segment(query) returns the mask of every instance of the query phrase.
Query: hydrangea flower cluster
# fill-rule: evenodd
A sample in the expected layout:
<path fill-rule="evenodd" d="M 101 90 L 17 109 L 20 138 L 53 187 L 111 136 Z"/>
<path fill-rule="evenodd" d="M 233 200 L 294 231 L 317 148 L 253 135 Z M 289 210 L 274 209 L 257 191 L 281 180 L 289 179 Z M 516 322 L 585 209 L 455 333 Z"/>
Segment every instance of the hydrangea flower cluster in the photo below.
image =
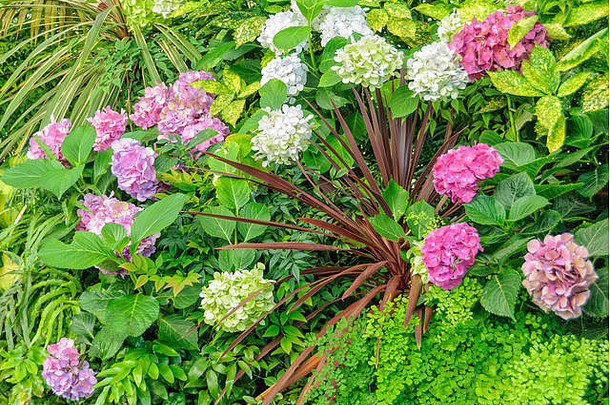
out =
<path fill-rule="evenodd" d="M 407 61 L 408 74 L 409 82 L 408 87 L 417 94 L 421 95 L 427 101 L 445 100 L 449 98 L 457 98 L 459 94 L 459 90 L 466 88 L 468 81 L 468 75 L 464 69 L 460 66 L 460 57 L 452 52 L 446 42 L 438 41 L 425 46 L 421 50 L 414 53 L 413 57 Z"/>
<path fill-rule="evenodd" d="M 298 154 L 308 148 L 308 141 L 311 137 L 312 131 L 314 125 L 311 114 L 306 117 L 300 105 L 292 106 L 285 104 L 281 110 L 272 110 L 268 107 L 263 109 L 267 114 L 262 117 L 259 121 L 256 135 L 252 139 L 252 150 L 257 151 L 256 158 L 267 158 L 262 164 L 266 166 L 270 162 L 285 164 L 289 163 L 291 160 L 298 159 Z"/>
<path fill-rule="evenodd" d="M 47 350 L 50 355 L 44 360 L 42 375 L 45 380 L 55 394 L 66 399 L 74 401 L 84 398 L 90 397 L 94 391 L 93 387 L 97 382 L 94 371 L 90 369 L 88 362 L 84 360 L 81 364 L 79 351 L 74 347 L 74 340 L 66 338 L 61 338 L 59 342 L 48 346 Z"/>
<path fill-rule="evenodd" d="M 155 0 L 154 4 L 152 9 L 154 13 L 161 14 L 165 19 L 176 10 L 181 7 L 183 1 L 179 0 Z"/>
<path fill-rule="evenodd" d="M 295 101 L 294 97 L 302 91 L 307 80 L 308 67 L 303 63 L 296 53 L 285 57 L 279 56 L 269 62 L 266 66 L 261 69 L 262 77 L 260 82 L 261 86 L 273 79 L 279 80 L 286 84 L 287 88 L 287 93 L 289 97 L 289 102 L 293 103 Z"/>
<path fill-rule="evenodd" d="M 525 278 L 522 283 L 532 297 L 533 302 L 545 311 L 551 310 L 565 320 L 579 317 L 582 313 L 582 308 L 590 296 L 589 287 L 598 277 L 593 268 L 593 264 L 588 258 L 588 249 L 574 243 L 574 236 L 569 233 L 555 236 L 547 235 L 543 242 L 538 239 L 531 240 L 527 246 L 528 250 L 522 268 Z"/>
<path fill-rule="evenodd" d="M 149 87 L 145 88 L 144 97 L 140 97 L 140 99 L 133 107 L 134 112 L 130 115 L 130 119 L 138 126 L 144 129 L 147 129 L 156 125 L 160 120 L 161 114 L 163 110 L 167 105 L 167 101 L 170 97 L 170 91 L 165 84 L 161 83 L 153 87 Z"/>
<path fill-rule="evenodd" d="M 460 13 L 458 9 L 454 9 L 452 13 L 448 15 L 439 21 L 438 25 L 437 34 L 440 40 L 448 43 L 452 41 L 455 34 L 460 31 L 463 25 L 463 22 L 461 18 Z"/>
<path fill-rule="evenodd" d="M 334 60 L 339 64 L 331 68 L 342 78 L 343 83 L 361 84 L 366 87 L 381 87 L 384 82 L 394 75 L 395 71 L 401 68 L 403 63 L 403 53 L 399 51 L 389 44 L 382 38 L 378 36 L 366 36 L 354 42 L 353 40 L 343 48 L 337 51 Z"/>
<path fill-rule="evenodd" d="M 473 199 L 477 192 L 477 183 L 487 178 L 491 178 L 499 171 L 499 167 L 503 160 L 497 151 L 486 144 L 480 143 L 473 146 L 461 146 L 456 149 L 452 149 L 438 158 L 433 168 L 434 189 L 440 194 L 445 194 L 449 196 L 453 202 L 468 203 Z"/>
<path fill-rule="evenodd" d="M 154 161 L 157 155 L 152 148 L 142 146 L 140 142 L 134 139 L 128 138 L 124 138 L 113 142 L 111 146 L 114 152 L 111 163 L 111 171 L 118 181 L 118 187 L 139 201 L 144 201 L 151 198 L 159 189 L 159 182 L 156 177 L 156 171 L 154 165 Z"/>
<path fill-rule="evenodd" d="M 77 214 L 81 219 L 76 229 L 91 232 L 96 234 L 102 237 L 102 229 L 107 223 L 119 224 L 124 227 L 128 236 L 130 236 L 135 214 L 143 209 L 128 202 L 121 201 L 111 195 L 109 196 L 98 196 L 91 194 L 86 194 L 82 202 L 86 209 L 81 209 L 77 210 Z M 148 258 L 156 251 L 155 243 L 160 234 L 159 232 L 142 240 L 137 249 L 137 253 Z M 123 258 L 130 261 L 131 257 L 129 251 L 130 244 L 129 243 L 121 253 Z"/>
<path fill-rule="evenodd" d="M 277 55 L 281 55 L 282 51 L 274 45 L 273 40 L 276 34 L 285 29 L 290 27 L 303 26 L 307 26 L 307 20 L 300 12 L 296 12 L 292 10 L 289 10 L 271 15 L 263 25 L 260 36 L 258 38 L 259 43 L 264 47 L 269 49 Z M 308 44 L 307 40 L 304 40 L 293 49 L 298 53 L 308 48 Z"/>
<path fill-rule="evenodd" d="M 533 15 L 534 11 L 526 12 L 519 6 L 509 5 L 505 11 L 500 10 L 489 15 L 483 21 L 479 22 L 474 18 L 472 23 L 464 25 L 460 32 L 454 35 L 453 39 L 449 46 L 453 51 L 462 57 L 461 65 L 468 73 L 471 79 L 477 79 L 485 75 L 485 71 L 496 71 L 509 69 L 514 70 L 519 70 L 523 59 L 528 57 L 532 50 L 536 45 L 548 47 L 546 28 L 538 22 L 511 50 L 508 40 L 508 33 L 515 23 L 523 18 Z"/>
<path fill-rule="evenodd" d="M 185 144 L 189 143 L 197 134 L 207 129 L 214 129 L 218 134 L 200 143 L 190 151 L 198 157 L 200 153 L 206 151 L 211 145 L 222 142 L 224 141 L 226 137 L 230 135 L 230 130 L 222 121 L 214 117 L 202 117 L 194 123 L 184 128 L 181 138 L 181 141 Z"/>
<path fill-rule="evenodd" d="M 246 330 L 261 316 L 274 306 L 273 288 L 271 287 L 274 281 L 263 279 L 263 273 L 265 266 L 261 263 L 257 263 L 252 270 L 245 270 L 230 272 L 214 272 L 214 279 L 209 282 L 208 286 L 203 288 L 200 294 L 202 298 L 201 306 L 204 311 L 204 321 L 210 325 L 215 325 L 232 310 L 236 308 L 241 301 L 258 291 L 259 293 L 219 324 L 220 328 L 228 332 L 238 332 Z"/>
<path fill-rule="evenodd" d="M 44 152 L 37 142 L 36 137 L 37 136 L 50 148 L 53 153 L 64 166 L 69 167 L 69 165 L 61 150 L 61 145 L 68 134 L 71 126 L 71 123 L 69 119 L 63 119 L 58 122 L 52 122 L 41 130 L 35 133 L 29 140 L 30 147 L 26 155 L 28 159 L 36 159 L 47 158 Z"/>
<path fill-rule="evenodd" d="M 428 234 L 421 249 L 423 261 L 428 271 L 428 279 L 434 284 L 446 290 L 452 289 L 460 284 L 468 268 L 474 264 L 475 258 L 478 252 L 483 250 L 480 244 L 480 239 L 476 229 L 466 223 L 456 223 L 433 230 Z"/>
<path fill-rule="evenodd" d="M 120 113 L 114 111 L 107 105 L 103 111 L 96 111 L 93 118 L 88 118 L 89 123 L 93 126 L 96 131 L 96 139 L 93 148 L 96 151 L 102 151 L 107 149 L 110 147 L 111 143 L 120 138 L 120 136 L 124 134 L 126 129 L 128 118 L 123 109 L 122 108 Z"/>
<path fill-rule="evenodd" d="M 358 33 L 364 36 L 371 36 L 375 33 L 368 25 L 366 19 L 366 15 L 360 6 L 352 7 L 331 7 L 328 11 L 322 18 L 318 29 L 321 34 L 321 43 L 323 47 L 332 39 L 336 37 L 350 38 L 354 33 Z"/>

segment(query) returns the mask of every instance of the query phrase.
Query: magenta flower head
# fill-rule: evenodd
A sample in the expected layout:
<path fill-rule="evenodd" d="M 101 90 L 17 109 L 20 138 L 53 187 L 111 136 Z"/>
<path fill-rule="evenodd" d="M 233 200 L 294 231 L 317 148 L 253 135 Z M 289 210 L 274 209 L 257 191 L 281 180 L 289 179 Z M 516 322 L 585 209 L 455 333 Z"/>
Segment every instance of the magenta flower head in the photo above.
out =
<path fill-rule="evenodd" d="M 534 12 L 525 12 L 521 7 L 514 5 L 509 5 L 505 11 L 500 10 L 492 13 L 479 23 L 474 17 L 472 23 L 464 25 L 460 32 L 454 35 L 453 40 L 449 45 L 450 49 L 462 57 L 461 65 L 469 75 L 470 79 L 478 79 L 485 75 L 485 71 L 520 70 L 523 59 L 527 59 L 532 50 L 536 45 L 548 47 L 546 28 L 541 23 L 536 23 L 532 29 L 511 49 L 508 40 L 508 33 L 515 23 L 523 18 L 532 16 Z"/>
<path fill-rule="evenodd" d="M 78 351 L 74 346 L 73 339 L 61 338 L 59 342 L 48 346 L 46 351 L 50 354 L 43 363 L 43 377 L 56 395 L 72 401 L 90 397 L 94 391 L 93 387 L 97 382 L 94 372 L 91 370 L 87 361 L 80 361 L 80 355 Z"/>
<path fill-rule="evenodd" d="M 421 249 L 422 253 L 422 258 L 428 272 L 428 279 L 434 284 L 446 290 L 452 289 L 460 284 L 468 268 L 474 264 L 475 258 L 478 252 L 483 250 L 480 244 L 480 239 L 477 230 L 466 223 L 457 223 L 435 229 L 426 236 L 425 241 Z"/>
<path fill-rule="evenodd" d="M 478 190 L 477 183 L 493 176 L 499 171 L 499 167 L 503 160 L 497 151 L 493 148 L 485 144 L 479 143 L 471 147 L 467 146 L 461 146 L 456 149 L 449 150 L 448 152 L 438 158 L 433 168 L 434 189 L 440 194 L 444 194 L 449 196 L 453 202 L 468 203 L 473 199 Z"/>
<path fill-rule="evenodd" d="M 111 171 L 118 181 L 118 187 L 139 201 L 144 201 L 151 198 L 159 189 L 159 182 L 156 177 L 156 171 L 154 165 L 154 161 L 157 155 L 151 148 L 142 146 L 139 141 L 129 138 L 124 138 L 113 142 L 111 146 L 114 152 L 111 164 Z"/>
<path fill-rule="evenodd" d="M 63 119 L 59 122 L 53 122 L 34 134 L 29 141 L 30 147 L 26 155 L 28 159 L 34 159 L 47 158 L 41 147 L 38 144 L 35 137 L 38 136 L 45 143 L 64 166 L 69 167 L 69 164 L 63 155 L 61 149 L 61 144 L 69 133 L 71 123 L 69 119 Z"/>
<path fill-rule="evenodd" d="M 96 151 L 102 151 L 108 149 L 112 142 L 120 138 L 125 132 L 128 118 L 123 109 L 122 108 L 120 113 L 114 111 L 107 105 L 104 110 L 96 112 L 93 118 L 88 118 L 89 123 L 96 129 L 96 139 L 93 148 Z"/>
<path fill-rule="evenodd" d="M 593 264 L 588 258 L 588 249 L 573 242 L 574 236 L 569 233 L 555 236 L 547 235 L 542 243 L 539 239 L 532 239 L 527 246 L 528 252 L 525 256 L 525 262 L 522 266 L 522 270 L 526 278 L 522 283 L 532 297 L 533 302 L 545 311 L 551 310 L 564 319 L 571 319 L 579 317 L 582 313 L 582 307 L 586 302 L 590 295 L 589 287 L 598 277 L 593 268 Z"/>
<path fill-rule="evenodd" d="M 147 87 L 145 90 L 145 94 L 134 106 L 134 112 L 130 115 L 130 119 L 138 126 L 147 129 L 154 126 L 159 122 L 161 114 L 166 105 L 171 94 L 170 91 L 165 84 L 161 83 L 153 87 Z"/>

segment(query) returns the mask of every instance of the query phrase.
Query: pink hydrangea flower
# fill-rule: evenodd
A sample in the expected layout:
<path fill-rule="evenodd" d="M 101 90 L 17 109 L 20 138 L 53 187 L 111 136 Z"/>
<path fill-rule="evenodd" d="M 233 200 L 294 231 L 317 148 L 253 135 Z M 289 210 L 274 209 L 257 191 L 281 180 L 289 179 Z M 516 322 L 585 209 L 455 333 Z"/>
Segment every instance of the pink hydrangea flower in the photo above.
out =
<path fill-rule="evenodd" d="M 525 277 L 522 283 L 532 297 L 533 302 L 545 311 L 551 310 L 564 319 L 571 319 L 579 317 L 582 313 L 582 308 L 590 296 L 589 287 L 598 277 L 593 268 L 593 264 L 588 258 L 588 249 L 574 243 L 574 236 L 569 233 L 565 233 L 557 236 L 547 235 L 543 242 L 538 239 L 531 240 L 527 246 L 528 252 L 525 256 L 525 263 L 521 266 Z"/>
<path fill-rule="evenodd" d="M 527 59 L 532 50 L 536 45 L 548 47 L 546 29 L 542 24 L 538 23 L 525 35 L 523 39 L 511 49 L 508 43 L 508 33 L 515 23 L 523 18 L 531 16 L 534 12 L 526 12 L 519 6 L 509 5 L 505 11 L 500 10 L 489 15 L 483 21 L 479 22 L 474 17 L 472 23 L 464 25 L 460 32 L 453 37 L 453 41 L 449 45 L 450 49 L 462 57 L 461 65 L 469 75 L 470 79 L 477 79 L 485 75 L 485 71 L 520 70 L 523 58 Z"/>
<path fill-rule="evenodd" d="M 189 71 L 180 74 L 178 79 L 172 86 L 173 94 L 181 99 L 183 103 L 188 104 L 195 105 L 201 109 L 205 113 L 209 113 L 209 107 L 213 101 L 215 96 L 206 92 L 205 90 L 196 88 L 191 85 L 193 83 L 202 80 L 215 80 L 211 73 L 203 71 Z"/>
<path fill-rule="evenodd" d="M 446 290 L 452 289 L 460 284 L 468 268 L 474 264 L 475 258 L 478 252 L 483 250 L 480 244 L 480 239 L 477 230 L 466 223 L 457 223 L 439 228 L 432 231 L 428 234 L 421 249 L 422 253 L 422 258 L 428 272 L 428 279 L 434 284 Z"/>
<path fill-rule="evenodd" d="M 58 122 L 53 122 L 34 134 L 29 141 L 30 147 L 26 155 L 28 159 L 36 159 L 47 158 L 47 157 L 42 149 L 38 144 L 35 137 L 38 136 L 45 143 L 64 166 L 69 167 L 69 165 L 61 150 L 61 144 L 69 133 L 71 123 L 69 119 L 63 119 Z"/>
<path fill-rule="evenodd" d="M 101 151 L 108 149 L 112 142 L 120 138 L 125 132 L 128 118 L 123 109 L 122 108 L 120 113 L 114 111 L 107 105 L 103 111 L 96 111 L 93 118 L 88 118 L 88 120 L 95 129 L 96 131 L 96 140 L 92 150 Z"/>
<path fill-rule="evenodd" d="M 226 137 L 230 135 L 230 130 L 222 121 L 214 117 L 203 117 L 193 123 L 187 126 L 182 131 L 181 140 L 183 144 L 187 144 L 199 133 L 207 129 L 212 129 L 218 132 L 217 134 L 199 144 L 194 148 L 189 151 L 197 157 L 202 154 L 199 152 L 204 152 L 212 145 L 224 141 Z M 158 139 L 170 139 L 175 140 L 175 138 L 171 138 L 164 134 L 160 134 Z"/>
<path fill-rule="evenodd" d="M 130 119 L 138 126 L 147 129 L 158 124 L 163 109 L 167 106 L 167 102 L 170 96 L 170 91 L 165 84 L 161 83 L 153 87 L 147 87 L 145 90 L 145 94 L 134 106 L 134 112 L 130 115 Z"/>
<path fill-rule="evenodd" d="M 158 192 L 160 184 L 156 177 L 156 171 L 154 165 L 154 161 L 157 155 L 151 148 L 142 146 L 139 141 L 129 138 L 124 138 L 113 142 L 111 146 L 114 152 L 111 164 L 111 171 L 118 181 L 118 187 L 139 201 L 144 201 L 151 198 L 154 194 Z"/>
<path fill-rule="evenodd" d="M 72 401 L 90 397 L 94 391 L 93 387 L 97 382 L 94 371 L 91 370 L 87 361 L 80 362 L 80 355 L 78 351 L 74 346 L 73 339 L 61 338 L 59 342 L 48 346 L 46 351 L 50 354 L 43 363 L 43 377 L 56 395 Z"/>
<path fill-rule="evenodd" d="M 495 149 L 485 144 L 479 143 L 471 147 L 467 146 L 461 146 L 456 149 L 449 150 L 448 152 L 438 158 L 433 168 L 434 189 L 440 194 L 445 194 L 449 196 L 453 202 L 466 203 L 471 202 L 478 190 L 477 183 L 487 178 L 491 178 L 499 171 L 499 167 L 503 160 Z"/>

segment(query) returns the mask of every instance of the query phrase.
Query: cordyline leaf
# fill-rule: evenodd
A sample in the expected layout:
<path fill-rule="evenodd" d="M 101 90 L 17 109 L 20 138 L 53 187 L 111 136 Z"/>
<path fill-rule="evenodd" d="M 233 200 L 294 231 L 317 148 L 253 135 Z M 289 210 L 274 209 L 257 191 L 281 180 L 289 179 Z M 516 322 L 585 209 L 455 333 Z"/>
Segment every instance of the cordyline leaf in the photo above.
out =
<path fill-rule="evenodd" d="M 387 264 L 387 261 L 384 261 L 370 265 L 367 265 L 366 269 L 361 273 L 357 277 L 349 288 L 345 292 L 341 298 L 344 299 L 348 297 L 361 285 L 370 277 Z"/>
<path fill-rule="evenodd" d="M 404 326 L 406 328 L 417 305 L 417 303 L 421 291 L 422 283 L 421 277 L 418 275 L 413 275 L 411 278 L 411 287 L 409 293 L 409 300 L 406 311 L 405 316 L 405 321 Z"/>
<path fill-rule="evenodd" d="M 225 246 L 217 248 L 215 249 L 275 249 L 298 250 L 327 251 L 345 251 L 364 256 L 370 256 L 368 254 L 351 249 L 336 247 L 337 246 L 319 244 L 296 242 L 270 242 L 268 243 L 248 243 Z"/>

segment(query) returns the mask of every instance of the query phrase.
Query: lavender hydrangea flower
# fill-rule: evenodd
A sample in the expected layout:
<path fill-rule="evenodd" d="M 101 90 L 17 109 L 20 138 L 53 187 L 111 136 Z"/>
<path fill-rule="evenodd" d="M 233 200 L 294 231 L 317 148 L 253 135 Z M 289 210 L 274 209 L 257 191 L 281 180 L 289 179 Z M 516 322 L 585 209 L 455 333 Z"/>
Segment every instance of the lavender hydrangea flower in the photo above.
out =
<path fill-rule="evenodd" d="M 43 363 L 43 377 L 56 395 L 72 401 L 90 397 L 94 391 L 93 387 L 97 382 L 94 371 L 90 369 L 89 365 L 87 361 L 80 361 L 80 355 L 78 351 L 74 346 L 74 340 L 66 338 L 61 338 L 59 342 L 48 346 L 46 351 L 50 354 Z"/>
<path fill-rule="evenodd" d="M 100 111 L 96 111 L 93 118 L 88 118 L 89 123 L 96 129 L 96 139 L 93 148 L 96 151 L 102 151 L 108 149 L 112 143 L 125 133 L 128 118 L 123 109 L 119 113 L 111 109 L 110 106 L 106 106 L 104 110 Z"/>
<path fill-rule="evenodd" d="M 159 189 L 159 182 L 156 177 L 156 171 L 154 165 L 154 161 L 157 155 L 151 148 L 142 146 L 139 141 L 129 138 L 124 138 L 113 142 L 111 146 L 114 152 L 111 164 L 111 171 L 118 181 L 118 187 L 139 201 L 145 201 L 153 196 Z"/>
<path fill-rule="evenodd" d="M 41 130 L 35 133 L 29 140 L 30 147 L 26 155 L 28 159 L 36 159 L 47 158 L 47 157 L 42 149 L 38 144 L 36 138 L 37 136 L 50 148 L 53 153 L 64 166 L 69 167 L 69 165 L 61 150 L 61 145 L 68 134 L 71 126 L 72 125 L 69 119 L 63 119 L 58 122 L 52 122 Z"/>

